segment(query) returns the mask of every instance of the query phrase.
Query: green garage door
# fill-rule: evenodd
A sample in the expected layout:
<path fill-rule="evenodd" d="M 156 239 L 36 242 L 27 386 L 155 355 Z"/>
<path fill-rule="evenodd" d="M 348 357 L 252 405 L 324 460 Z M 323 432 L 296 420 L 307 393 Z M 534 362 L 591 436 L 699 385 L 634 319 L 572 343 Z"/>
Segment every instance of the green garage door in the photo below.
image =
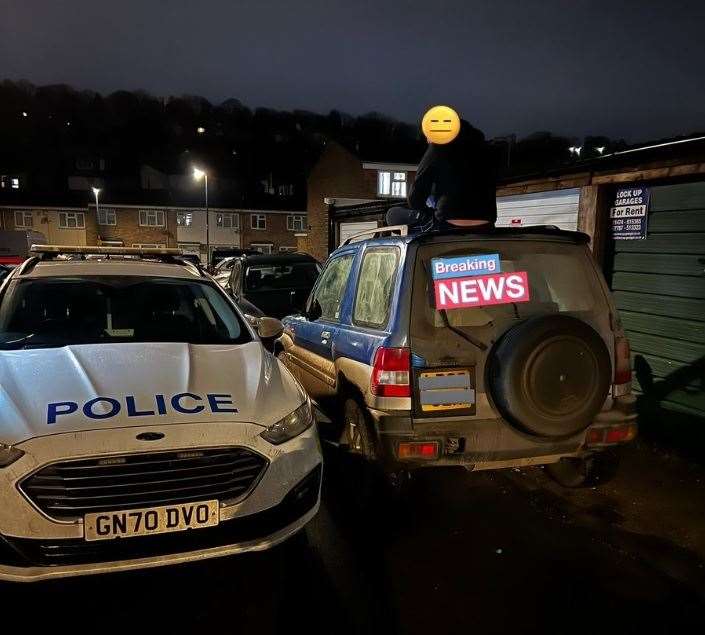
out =
<path fill-rule="evenodd" d="M 705 418 L 705 182 L 652 188 L 647 240 L 614 241 L 614 259 L 612 285 L 617 304 L 632 347 L 635 373 L 634 390 L 644 395 L 643 403 Z"/>

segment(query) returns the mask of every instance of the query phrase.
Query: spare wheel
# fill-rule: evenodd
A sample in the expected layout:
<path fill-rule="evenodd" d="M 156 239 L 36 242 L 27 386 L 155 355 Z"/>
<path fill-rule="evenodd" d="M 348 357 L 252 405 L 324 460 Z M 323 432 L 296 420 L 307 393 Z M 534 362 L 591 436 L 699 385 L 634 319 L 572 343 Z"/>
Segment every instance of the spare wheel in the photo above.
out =
<path fill-rule="evenodd" d="M 574 317 L 562 315 L 532 317 L 509 330 L 500 340 L 492 352 L 489 369 L 489 392 L 502 415 L 514 426 L 532 434 L 547 437 L 561 437 L 575 434 L 590 425 L 604 403 L 611 381 L 611 360 L 603 339 L 591 326 Z"/>

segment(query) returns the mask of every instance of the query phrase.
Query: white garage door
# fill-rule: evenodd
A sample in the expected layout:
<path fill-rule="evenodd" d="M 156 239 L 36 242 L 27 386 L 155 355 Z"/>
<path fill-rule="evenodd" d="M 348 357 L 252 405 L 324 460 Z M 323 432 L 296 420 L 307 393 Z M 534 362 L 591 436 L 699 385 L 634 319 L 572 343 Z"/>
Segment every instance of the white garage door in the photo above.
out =
<path fill-rule="evenodd" d="M 562 229 L 576 231 L 578 223 L 578 212 L 580 189 L 571 189 L 520 195 L 516 195 L 497 198 L 497 208 L 498 216 L 496 225 L 506 227 L 510 226 L 517 227 L 537 225 L 555 225 Z"/>
<path fill-rule="evenodd" d="M 339 245 L 352 236 L 361 232 L 378 228 L 378 222 L 373 221 L 359 222 L 339 223 Z"/>

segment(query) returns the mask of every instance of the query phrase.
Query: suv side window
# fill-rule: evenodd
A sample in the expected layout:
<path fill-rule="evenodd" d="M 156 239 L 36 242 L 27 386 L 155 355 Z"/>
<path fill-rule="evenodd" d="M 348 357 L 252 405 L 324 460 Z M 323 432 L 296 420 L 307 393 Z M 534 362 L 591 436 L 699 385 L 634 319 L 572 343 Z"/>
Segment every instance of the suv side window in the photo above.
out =
<path fill-rule="evenodd" d="M 331 321 L 338 321 L 340 317 L 340 307 L 345 286 L 348 280 L 354 258 L 354 254 L 349 254 L 333 259 L 324 270 L 314 293 L 313 300 L 318 301 L 321 308 L 321 319 Z"/>
<path fill-rule="evenodd" d="M 353 318 L 355 324 L 377 328 L 386 326 L 389 316 L 393 288 L 396 274 L 399 252 L 397 248 L 380 248 L 378 249 L 368 249 L 364 254 L 358 282 Z"/>

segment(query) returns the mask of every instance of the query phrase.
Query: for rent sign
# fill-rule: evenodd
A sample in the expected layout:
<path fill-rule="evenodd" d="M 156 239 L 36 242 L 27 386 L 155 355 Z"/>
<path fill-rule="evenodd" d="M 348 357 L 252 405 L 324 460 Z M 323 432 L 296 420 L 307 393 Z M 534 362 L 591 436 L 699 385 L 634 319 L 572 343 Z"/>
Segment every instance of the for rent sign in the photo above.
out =
<path fill-rule="evenodd" d="M 618 188 L 615 199 L 615 205 L 611 208 L 610 213 L 612 224 L 612 235 L 615 240 L 624 240 L 645 239 L 647 232 L 648 210 L 650 194 L 649 189 L 642 186 L 636 186 Z"/>

